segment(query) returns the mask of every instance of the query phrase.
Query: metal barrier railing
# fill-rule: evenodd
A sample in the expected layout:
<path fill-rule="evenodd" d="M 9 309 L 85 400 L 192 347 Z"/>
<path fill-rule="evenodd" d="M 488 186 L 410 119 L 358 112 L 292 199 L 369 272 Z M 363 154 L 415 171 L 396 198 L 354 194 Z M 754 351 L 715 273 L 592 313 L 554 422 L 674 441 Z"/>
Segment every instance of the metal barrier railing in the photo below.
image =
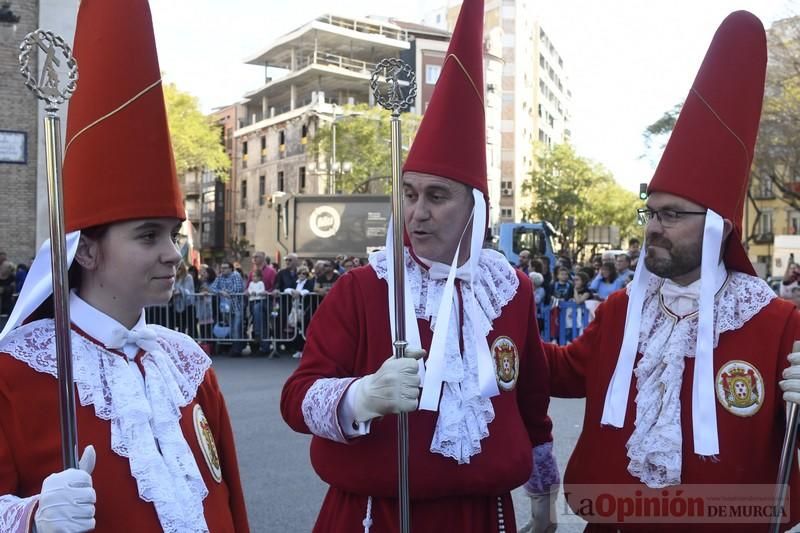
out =
<path fill-rule="evenodd" d="M 580 304 L 570 301 L 556 301 L 553 305 L 537 305 L 537 317 L 543 322 L 540 332 L 542 340 L 549 342 L 555 339 L 559 345 L 565 345 L 578 337 L 588 325 L 590 318 L 590 313 L 585 304 Z M 553 322 L 554 316 L 557 321 L 557 335 L 553 335 L 554 326 Z"/>
<path fill-rule="evenodd" d="M 324 296 L 312 293 L 304 294 L 270 294 L 256 298 L 243 294 L 196 293 L 191 295 L 175 297 L 166 305 L 146 307 L 146 322 L 156 324 L 185 333 L 201 344 L 230 344 L 237 347 L 236 351 L 246 343 L 256 343 L 261 352 L 274 353 L 282 345 L 301 344 L 305 339 L 305 333 L 313 315 Z"/>

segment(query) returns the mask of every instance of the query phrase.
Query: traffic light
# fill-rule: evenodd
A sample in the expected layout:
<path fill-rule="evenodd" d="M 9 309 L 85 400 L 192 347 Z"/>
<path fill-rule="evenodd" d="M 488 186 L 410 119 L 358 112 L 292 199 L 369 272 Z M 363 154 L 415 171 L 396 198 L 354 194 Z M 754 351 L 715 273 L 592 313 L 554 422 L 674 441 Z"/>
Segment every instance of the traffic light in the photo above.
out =
<path fill-rule="evenodd" d="M 640 183 L 639 199 L 644 200 L 642 201 L 647 200 L 648 195 L 647 190 L 648 184 L 646 183 Z"/>

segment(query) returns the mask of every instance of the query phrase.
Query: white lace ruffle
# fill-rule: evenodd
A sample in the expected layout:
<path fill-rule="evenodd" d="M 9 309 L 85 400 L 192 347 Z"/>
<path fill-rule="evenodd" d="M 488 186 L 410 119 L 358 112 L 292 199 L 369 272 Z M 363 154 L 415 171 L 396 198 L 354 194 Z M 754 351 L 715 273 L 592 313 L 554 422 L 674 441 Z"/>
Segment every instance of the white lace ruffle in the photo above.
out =
<path fill-rule="evenodd" d="M 482 250 L 477 272 L 473 283 L 465 282 L 461 285 L 465 319 L 461 331 L 466 352 L 461 355 L 456 311 L 451 314 L 445 353 L 444 382 L 439 408 L 439 414 L 430 450 L 455 460 L 461 464 L 470 462 L 470 457 L 481 452 L 480 441 L 489 435 L 488 425 L 495 417 L 491 399 L 481 397 L 479 385 L 475 332 L 487 337 L 492 328 L 492 323 L 516 294 L 519 282 L 513 269 L 502 255 L 492 250 Z M 406 281 L 409 285 L 417 317 L 430 321 L 432 332 L 436 327 L 436 317 L 440 304 L 446 280 L 432 280 L 424 269 L 405 251 Z M 385 251 L 379 251 L 370 255 L 370 263 L 380 279 L 387 279 Z M 468 311 L 474 308 L 483 311 L 474 316 Z"/>
<path fill-rule="evenodd" d="M 628 471 L 652 489 L 679 484 L 681 480 L 682 454 L 681 404 L 680 395 L 686 356 L 693 357 L 696 349 L 698 320 L 697 312 L 680 320 L 661 306 L 660 289 L 663 279 L 653 277 L 648 285 L 640 325 L 639 352 L 643 355 L 634 371 L 637 381 L 635 428 L 627 444 L 629 461 Z M 775 294 L 762 279 L 740 273 L 731 273 L 715 300 L 714 327 L 714 348 L 718 345 L 719 337 L 723 332 L 738 330 L 775 298 Z"/>
<path fill-rule="evenodd" d="M 348 387 L 356 378 L 322 378 L 315 381 L 305 394 L 301 407 L 305 423 L 313 434 L 333 441 L 343 443 L 347 442 L 339 423 L 338 406 Z"/>
<path fill-rule="evenodd" d="M 204 516 L 203 501 L 208 492 L 191 450 L 180 428 L 181 409 L 192 401 L 211 363 L 210 359 L 191 339 L 180 333 L 158 326 L 149 325 L 157 333 L 160 350 L 153 350 L 142 357 L 143 377 L 137 364 L 72 331 L 73 373 L 81 406 L 93 405 L 98 418 L 110 421 L 112 450 L 120 456 L 128 458 L 132 475 L 136 480 L 140 499 L 153 503 L 164 531 L 171 533 L 208 531 Z M 0 350 L 25 363 L 34 370 L 56 376 L 54 321 L 47 319 L 30 323 L 15 330 L 0 343 Z"/>
<path fill-rule="evenodd" d="M 21 498 L 11 495 L 0 496 L 0 532 L 7 533 L 27 533 L 31 512 L 38 500 L 36 496 L 25 498 Z"/>

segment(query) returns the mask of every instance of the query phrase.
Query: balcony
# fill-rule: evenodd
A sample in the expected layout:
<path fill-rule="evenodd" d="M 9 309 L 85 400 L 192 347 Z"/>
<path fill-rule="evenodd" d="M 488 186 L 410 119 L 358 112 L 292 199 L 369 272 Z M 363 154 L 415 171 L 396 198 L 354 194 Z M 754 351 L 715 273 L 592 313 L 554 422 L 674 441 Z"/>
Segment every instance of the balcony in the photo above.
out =
<path fill-rule="evenodd" d="M 770 232 L 771 233 L 760 233 L 753 235 L 753 242 L 756 244 L 772 244 L 774 240 L 774 234 Z"/>
<path fill-rule="evenodd" d="M 190 181 L 184 181 L 182 185 L 184 196 L 189 197 L 195 197 L 200 195 L 201 191 L 201 187 L 199 182 L 194 180 Z"/>

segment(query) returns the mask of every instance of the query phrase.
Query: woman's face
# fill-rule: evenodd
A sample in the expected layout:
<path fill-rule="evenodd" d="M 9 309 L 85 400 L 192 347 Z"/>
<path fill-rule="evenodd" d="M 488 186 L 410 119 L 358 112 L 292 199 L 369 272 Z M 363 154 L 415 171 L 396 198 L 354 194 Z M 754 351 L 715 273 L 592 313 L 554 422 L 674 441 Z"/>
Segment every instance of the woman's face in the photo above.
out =
<path fill-rule="evenodd" d="M 603 279 L 607 279 L 609 278 L 611 274 L 610 269 L 606 266 L 601 266 L 600 269 L 600 273 Z"/>
<path fill-rule="evenodd" d="M 574 281 L 574 285 L 576 289 L 581 289 L 584 287 L 583 280 L 581 276 L 575 276 Z"/>
<path fill-rule="evenodd" d="M 95 242 L 88 238 L 86 246 L 93 249 L 94 259 L 88 273 L 84 264 L 84 274 L 96 293 L 101 293 L 103 300 L 111 302 L 128 310 L 133 310 L 168 302 L 172 294 L 177 268 L 181 258 L 175 242 L 181 223 L 177 218 L 154 218 L 120 222 L 111 225 L 103 236 Z"/>

